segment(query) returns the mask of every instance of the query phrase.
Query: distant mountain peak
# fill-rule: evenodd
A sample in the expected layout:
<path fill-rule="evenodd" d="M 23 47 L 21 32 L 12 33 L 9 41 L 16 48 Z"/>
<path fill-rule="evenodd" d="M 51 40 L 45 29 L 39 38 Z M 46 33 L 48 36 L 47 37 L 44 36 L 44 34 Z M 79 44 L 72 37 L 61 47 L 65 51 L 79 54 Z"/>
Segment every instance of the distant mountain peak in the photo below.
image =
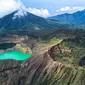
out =
<path fill-rule="evenodd" d="M 66 13 L 59 15 L 53 16 L 48 19 L 51 19 L 58 20 L 68 22 L 74 23 L 83 24 L 85 23 L 85 9 L 81 11 L 78 11 L 72 14 Z"/>
<path fill-rule="evenodd" d="M 20 7 L 16 12 L 13 17 L 13 19 L 17 19 L 15 18 L 20 17 L 18 18 L 23 17 L 27 15 L 28 13 L 25 7 Z"/>
<path fill-rule="evenodd" d="M 46 19 L 35 15 L 29 12 L 28 12 L 27 8 L 20 7 L 19 9 L 7 15 L 0 19 L 0 33 L 4 33 L 4 32 L 8 33 L 21 34 L 25 34 L 35 36 L 40 36 L 38 37 L 45 35 L 47 35 L 54 32 L 55 31 L 57 27 L 52 24 L 50 23 L 52 23 L 51 20 Z"/>

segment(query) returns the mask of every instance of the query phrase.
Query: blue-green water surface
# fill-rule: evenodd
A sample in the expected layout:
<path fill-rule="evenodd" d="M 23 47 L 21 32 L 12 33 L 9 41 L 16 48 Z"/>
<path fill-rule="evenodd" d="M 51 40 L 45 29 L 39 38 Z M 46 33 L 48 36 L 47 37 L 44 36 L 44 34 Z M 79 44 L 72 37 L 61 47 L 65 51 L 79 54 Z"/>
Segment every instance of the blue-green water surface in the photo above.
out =
<path fill-rule="evenodd" d="M 0 60 L 10 59 L 19 60 L 24 60 L 28 59 L 31 55 L 30 53 L 25 53 L 20 51 L 14 50 L 12 51 L 11 51 L 0 53 Z"/>

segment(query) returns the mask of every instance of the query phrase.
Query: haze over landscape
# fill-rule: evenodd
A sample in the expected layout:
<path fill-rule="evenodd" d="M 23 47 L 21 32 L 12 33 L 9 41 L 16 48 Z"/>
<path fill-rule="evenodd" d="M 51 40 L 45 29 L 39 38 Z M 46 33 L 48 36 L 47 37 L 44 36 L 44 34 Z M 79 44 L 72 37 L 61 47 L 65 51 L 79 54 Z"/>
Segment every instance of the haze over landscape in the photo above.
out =
<path fill-rule="evenodd" d="M 85 35 L 85 0 L 57 0 L 0 0 L 0 85 L 85 85 Z"/>

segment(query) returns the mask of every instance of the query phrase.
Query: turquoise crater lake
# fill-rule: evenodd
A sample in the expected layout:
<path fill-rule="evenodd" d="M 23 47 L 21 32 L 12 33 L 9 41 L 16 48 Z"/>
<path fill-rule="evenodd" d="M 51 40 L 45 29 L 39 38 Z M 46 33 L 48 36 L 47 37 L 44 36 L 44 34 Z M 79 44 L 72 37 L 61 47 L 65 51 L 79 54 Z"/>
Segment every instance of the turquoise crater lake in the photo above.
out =
<path fill-rule="evenodd" d="M 17 60 L 24 60 L 28 59 L 31 55 L 30 53 L 26 53 L 16 50 L 12 50 L 14 51 L 9 51 L 1 53 L 0 54 L 0 60 L 10 59 Z"/>

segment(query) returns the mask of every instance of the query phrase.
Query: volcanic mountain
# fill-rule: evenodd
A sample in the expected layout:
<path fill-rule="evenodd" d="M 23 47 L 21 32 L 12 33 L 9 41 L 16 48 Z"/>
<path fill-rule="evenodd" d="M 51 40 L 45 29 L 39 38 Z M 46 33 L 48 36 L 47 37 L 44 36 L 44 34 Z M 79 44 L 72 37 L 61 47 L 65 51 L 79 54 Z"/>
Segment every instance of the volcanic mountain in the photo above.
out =
<path fill-rule="evenodd" d="M 54 31 L 56 29 L 54 28 L 58 28 L 56 26 L 52 26 L 51 21 L 38 16 L 32 14 L 27 11 L 26 9 L 21 8 L 19 9 L 8 15 L 7 15 L 0 19 L 0 33 L 4 32 L 7 33 L 12 33 L 16 34 L 14 33 L 19 34 L 20 32 L 20 34 L 24 33 L 22 34 L 29 34 L 29 35 L 31 34 L 34 35 L 32 34 L 40 36 L 47 34 L 49 34 L 49 33 Z M 51 31 L 48 31 L 49 30 Z"/>
<path fill-rule="evenodd" d="M 19 8 L 19 9 L 5 16 L 0 19 L 0 34 L 7 33 L 11 34 L 24 35 L 29 35 L 35 37 L 41 37 L 47 35 L 48 35 L 55 32 L 58 28 L 61 29 L 59 28 L 66 29 L 84 29 L 85 26 L 84 21 L 85 21 L 84 18 L 85 17 L 84 14 L 85 10 L 81 11 L 71 14 L 64 14 L 48 18 L 47 19 L 45 18 L 40 17 L 33 14 L 29 13 L 27 9 L 23 8 Z M 81 25 L 79 24 L 82 23 Z"/>

